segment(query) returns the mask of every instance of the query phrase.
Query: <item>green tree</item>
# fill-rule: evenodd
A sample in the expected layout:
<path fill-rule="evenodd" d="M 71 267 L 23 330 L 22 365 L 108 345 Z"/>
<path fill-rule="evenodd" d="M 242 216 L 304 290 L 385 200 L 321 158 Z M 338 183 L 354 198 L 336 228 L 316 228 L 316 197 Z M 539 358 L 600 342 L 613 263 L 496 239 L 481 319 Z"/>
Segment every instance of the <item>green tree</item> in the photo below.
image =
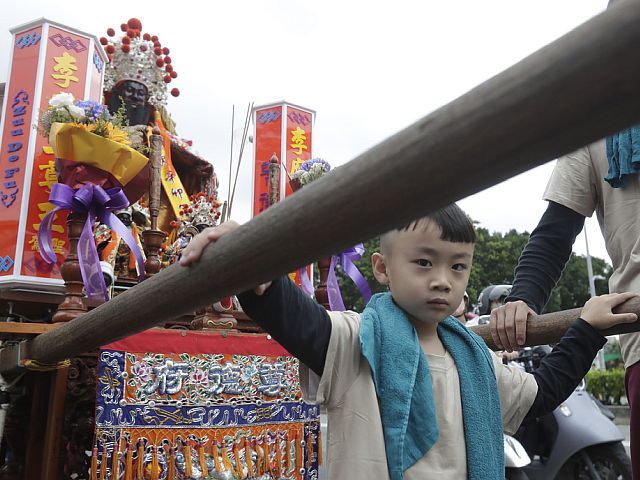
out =
<path fill-rule="evenodd" d="M 528 240 L 529 236 L 527 232 L 518 233 L 515 229 L 506 233 L 496 232 L 490 233 L 486 228 L 476 228 L 477 239 L 472 270 L 467 291 L 472 302 L 476 301 L 480 292 L 489 285 L 506 284 L 511 284 L 513 280 L 514 268 L 522 251 Z"/>
<path fill-rule="evenodd" d="M 578 255 L 574 253 L 567 264 L 559 281 L 553 291 L 544 312 L 550 312 L 580 307 L 590 298 L 590 291 L 589 287 L 587 261 L 586 256 Z M 592 257 L 592 264 L 594 277 L 599 279 L 594 282 L 597 296 L 608 292 L 608 280 L 612 272 L 612 267 L 604 260 L 596 257 Z"/>
<path fill-rule="evenodd" d="M 365 248 L 365 252 L 360 260 L 354 263 L 367 280 L 373 294 L 386 291 L 386 287 L 379 284 L 373 275 L 371 260 L 371 255 L 375 252 L 379 251 L 379 237 L 374 238 L 363 242 Z M 345 307 L 350 310 L 361 312 L 364 308 L 365 304 L 359 290 L 352 280 L 338 267 L 337 269 L 338 279 Z"/>

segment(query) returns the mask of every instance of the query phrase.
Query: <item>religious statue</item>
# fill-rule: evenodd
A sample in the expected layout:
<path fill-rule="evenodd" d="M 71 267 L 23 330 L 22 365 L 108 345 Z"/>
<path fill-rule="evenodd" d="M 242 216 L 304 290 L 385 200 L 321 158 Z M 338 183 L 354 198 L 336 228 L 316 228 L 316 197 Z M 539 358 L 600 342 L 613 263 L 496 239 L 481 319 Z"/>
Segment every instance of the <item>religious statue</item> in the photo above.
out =
<path fill-rule="evenodd" d="M 105 73 L 105 98 L 107 105 L 112 112 L 124 110 L 132 128 L 141 134 L 136 141 L 147 142 L 150 132 L 148 127 L 155 126 L 159 128 L 164 139 L 163 162 L 161 174 L 163 190 L 157 228 L 167 233 L 169 245 L 177 238 L 177 232 L 171 223 L 182 220 L 181 205 L 187 203 L 191 195 L 202 192 L 209 196 L 216 196 L 218 183 L 212 165 L 193 151 L 190 141 L 180 138 L 176 133 L 175 124 L 166 109 L 168 94 L 178 97 L 180 92 L 176 87 L 168 91 L 168 86 L 178 75 L 173 66 L 169 48 L 161 44 L 157 36 L 142 32 L 142 23 L 135 17 L 120 26 L 124 35 L 118 38 L 113 28 L 107 30 L 108 38 L 104 37 L 100 39 L 109 58 Z M 148 199 L 142 199 L 141 204 L 148 205 Z"/>

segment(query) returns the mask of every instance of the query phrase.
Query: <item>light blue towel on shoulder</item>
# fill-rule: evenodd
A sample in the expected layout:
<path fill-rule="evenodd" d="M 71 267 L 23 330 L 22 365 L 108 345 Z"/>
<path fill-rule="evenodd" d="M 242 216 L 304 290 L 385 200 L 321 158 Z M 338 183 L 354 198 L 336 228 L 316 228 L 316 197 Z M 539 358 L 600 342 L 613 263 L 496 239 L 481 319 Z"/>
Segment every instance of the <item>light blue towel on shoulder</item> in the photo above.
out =
<path fill-rule="evenodd" d="M 360 331 L 361 351 L 371 368 L 380 407 L 390 480 L 401 480 L 405 471 L 423 457 L 438 440 L 439 434 L 428 363 L 420 345 L 416 331 L 403 311 L 394 302 L 390 293 L 374 295 L 363 312 Z M 483 341 L 451 316 L 438 325 L 438 333 L 446 349 L 454 359 L 459 376 L 467 456 L 468 478 L 472 480 L 496 480 L 504 478 L 504 459 L 502 425 L 499 398 L 492 359 Z"/>
<path fill-rule="evenodd" d="M 636 126 L 622 131 L 606 138 L 606 149 L 608 164 L 608 174 L 605 180 L 614 188 L 620 188 L 624 187 L 626 178 L 631 175 L 637 175 L 640 170 L 640 126 Z"/>

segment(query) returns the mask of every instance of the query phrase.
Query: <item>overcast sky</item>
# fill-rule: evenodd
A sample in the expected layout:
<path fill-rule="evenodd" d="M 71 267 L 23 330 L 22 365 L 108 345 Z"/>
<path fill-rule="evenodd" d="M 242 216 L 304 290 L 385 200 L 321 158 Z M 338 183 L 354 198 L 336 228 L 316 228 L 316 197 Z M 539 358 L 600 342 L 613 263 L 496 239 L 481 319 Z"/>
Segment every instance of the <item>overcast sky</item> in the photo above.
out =
<path fill-rule="evenodd" d="M 317 111 L 312 153 L 337 167 L 394 133 L 460 95 L 601 12 L 607 0 L 563 0 L 379 1 L 329 0 L 311 2 L 273 1 L 182 2 L 118 0 L 98 4 L 31 0 L 27 2 L 4 2 L 0 22 L 0 83 L 7 80 L 12 27 L 43 17 L 101 37 L 109 26 L 119 31 L 119 25 L 134 16 L 142 21 L 143 31 L 158 35 L 163 46 L 169 47 L 178 78 L 170 85 L 180 88 L 181 96 L 169 99 L 169 108 L 181 136 L 193 140 L 195 148 L 214 165 L 220 180 L 220 196 L 226 199 L 228 186 L 232 105 L 236 110 L 234 163 L 237 159 L 246 106 L 252 101 L 259 105 L 284 99 Z M 463 208 L 484 227 L 492 231 L 532 230 L 547 204 L 540 199 L 553 166 L 552 162 L 459 202 Z M 250 216 L 250 169 L 253 149 L 246 144 L 232 216 L 243 222 Z M 608 259 L 595 217 L 587 222 L 591 255 Z M 581 234 L 573 250 L 585 253 L 585 240 Z"/>

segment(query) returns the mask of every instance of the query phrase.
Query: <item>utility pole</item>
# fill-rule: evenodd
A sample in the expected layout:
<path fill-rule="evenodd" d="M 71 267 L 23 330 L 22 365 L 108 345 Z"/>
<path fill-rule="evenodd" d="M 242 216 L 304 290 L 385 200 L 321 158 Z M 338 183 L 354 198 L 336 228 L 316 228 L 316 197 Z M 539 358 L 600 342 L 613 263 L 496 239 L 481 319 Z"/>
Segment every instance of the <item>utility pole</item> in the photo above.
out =
<path fill-rule="evenodd" d="M 596 296 L 595 283 L 595 279 L 593 274 L 593 270 L 591 257 L 589 252 L 589 248 L 587 232 L 587 225 L 585 221 L 584 233 L 586 250 L 586 255 L 587 267 L 589 286 L 590 296 L 592 297 Z M 598 351 L 596 359 L 598 368 L 602 370 L 606 370 L 606 366 L 604 358 L 604 348 Z"/>

